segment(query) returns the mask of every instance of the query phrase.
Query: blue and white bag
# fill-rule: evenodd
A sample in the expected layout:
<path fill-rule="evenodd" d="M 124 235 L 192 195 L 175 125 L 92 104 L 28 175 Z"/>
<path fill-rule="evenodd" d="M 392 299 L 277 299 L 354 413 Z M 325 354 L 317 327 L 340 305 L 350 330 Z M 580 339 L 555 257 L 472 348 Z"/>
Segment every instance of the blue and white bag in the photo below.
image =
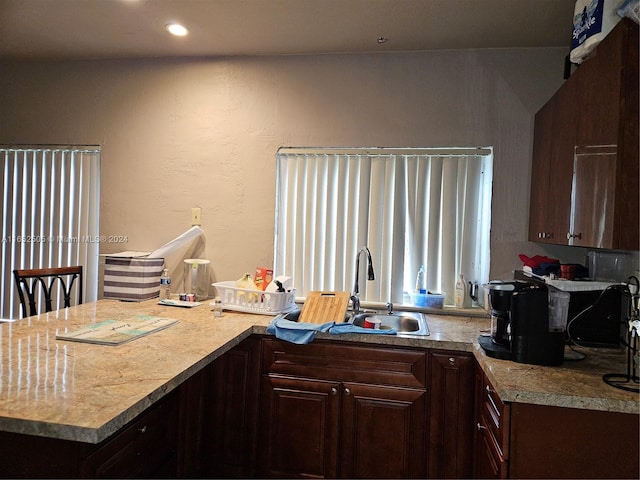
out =
<path fill-rule="evenodd" d="M 622 0 L 577 0 L 574 11 L 570 58 L 571 62 L 577 64 L 581 63 L 588 55 L 612 29 L 618 22 L 620 18 L 617 14 L 617 10 Z"/>

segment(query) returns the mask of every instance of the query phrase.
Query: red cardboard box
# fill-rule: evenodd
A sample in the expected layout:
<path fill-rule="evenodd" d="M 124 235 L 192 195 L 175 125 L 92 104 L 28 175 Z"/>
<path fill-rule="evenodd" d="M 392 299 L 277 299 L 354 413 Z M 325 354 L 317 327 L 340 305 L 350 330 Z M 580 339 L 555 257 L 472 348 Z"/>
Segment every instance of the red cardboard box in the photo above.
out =
<path fill-rule="evenodd" d="M 268 285 L 273 279 L 273 270 L 262 267 L 257 267 L 254 278 L 254 282 L 257 288 L 264 291 Z"/>

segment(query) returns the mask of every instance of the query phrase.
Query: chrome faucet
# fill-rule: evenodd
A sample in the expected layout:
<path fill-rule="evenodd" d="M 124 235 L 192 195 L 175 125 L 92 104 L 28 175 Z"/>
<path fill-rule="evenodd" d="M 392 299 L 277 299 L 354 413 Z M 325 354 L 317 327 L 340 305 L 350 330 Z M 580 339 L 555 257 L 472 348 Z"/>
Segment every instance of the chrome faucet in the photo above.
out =
<path fill-rule="evenodd" d="M 372 261 L 371 254 L 367 246 L 361 247 L 356 256 L 355 271 L 355 282 L 352 295 L 350 299 L 352 302 L 352 308 L 354 313 L 360 313 L 359 285 L 359 262 L 360 256 L 363 252 L 367 254 L 368 268 L 368 274 L 367 276 L 369 281 L 373 281 L 375 277 Z"/>

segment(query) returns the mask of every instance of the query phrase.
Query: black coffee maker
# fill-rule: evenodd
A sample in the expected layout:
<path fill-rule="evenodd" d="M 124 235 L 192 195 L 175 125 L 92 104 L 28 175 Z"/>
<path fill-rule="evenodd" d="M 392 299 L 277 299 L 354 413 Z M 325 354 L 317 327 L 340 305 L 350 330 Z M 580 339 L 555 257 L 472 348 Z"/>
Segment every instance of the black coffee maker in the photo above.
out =
<path fill-rule="evenodd" d="M 559 365 L 563 362 L 567 312 L 568 308 L 568 296 L 544 284 L 520 281 L 491 282 L 483 286 L 489 290 L 489 299 L 491 310 L 491 336 L 479 338 L 479 343 L 488 356 L 523 363 L 543 365 Z"/>

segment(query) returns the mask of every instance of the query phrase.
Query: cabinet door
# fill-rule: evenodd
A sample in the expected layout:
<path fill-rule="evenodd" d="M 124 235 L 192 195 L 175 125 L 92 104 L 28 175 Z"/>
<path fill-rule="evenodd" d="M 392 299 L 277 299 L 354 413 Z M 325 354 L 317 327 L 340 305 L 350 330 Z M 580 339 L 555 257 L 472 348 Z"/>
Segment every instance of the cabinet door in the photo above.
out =
<path fill-rule="evenodd" d="M 616 213 L 615 198 L 614 199 L 616 172 L 616 146 L 612 147 L 576 147 L 571 202 L 570 231 L 568 238 L 569 245 L 602 248 L 612 248 L 613 240 L 614 217 Z"/>
<path fill-rule="evenodd" d="M 173 391 L 129 425 L 103 443 L 88 457 L 81 463 L 81 476 L 88 478 L 160 478 L 175 477 L 177 473 L 178 429 L 178 415 L 179 397 L 177 391 Z"/>
<path fill-rule="evenodd" d="M 257 438 L 258 399 L 260 379 L 260 338 L 250 337 L 216 360 L 211 367 L 211 377 L 206 405 L 208 412 L 204 416 L 204 471 L 208 476 L 235 477 L 250 477 L 254 475 Z"/>
<path fill-rule="evenodd" d="M 578 81 L 572 77 L 563 84 L 558 91 L 536 115 L 535 123 L 530 200 L 530 214 L 529 239 L 533 241 L 557 244 L 567 244 L 567 234 L 569 230 L 570 205 L 575 143 L 575 126 L 578 97 Z"/>
<path fill-rule="evenodd" d="M 576 122 L 577 132 L 576 145 L 580 146 L 593 145 L 617 145 L 620 125 L 620 100 L 625 31 L 625 28 L 614 28 L 603 40 L 594 51 L 590 58 L 583 62 L 574 74 L 579 81 L 580 99 L 580 107 L 576 113 Z"/>
<path fill-rule="evenodd" d="M 335 478 L 337 473 L 337 462 L 340 386 L 338 382 L 272 376 L 264 375 L 262 385 L 262 396 L 260 418 L 260 436 L 259 469 L 258 473 L 260 477 L 283 478 L 311 477 L 316 478 Z"/>
<path fill-rule="evenodd" d="M 547 212 L 553 136 L 553 122 L 557 97 L 554 96 L 545 104 L 535 116 L 533 149 L 530 195 L 529 240 L 539 242 L 548 242 L 552 241 L 553 232 L 549 231 Z"/>
<path fill-rule="evenodd" d="M 426 391 L 419 389 L 388 387 L 351 383 L 344 383 L 341 388 L 342 402 L 341 440 L 339 450 L 340 460 L 339 477 L 344 478 L 425 478 L 425 451 Z"/>
<path fill-rule="evenodd" d="M 470 478 L 472 474 L 473 418 L 473 385 L 474 363 L 472 355 L 451 352 L 431 353 L 431 382 L 429 448 L 429 478 Z"/>
<path fill-rule="evenodd" d="M 547 197 L 547 229 L 551 234 L 550 243 L 566 245 L 570 222 L 571 191 L 573 176 L 574 155 L 576 143 L 576 132 L 575 128 L 576 114 L 579 107 L 577 78 L 571 77 L 562 85 L 556 94 L 555 108 L 553 128 L 554 134 L 549 175 L 550 182 Z"/>

